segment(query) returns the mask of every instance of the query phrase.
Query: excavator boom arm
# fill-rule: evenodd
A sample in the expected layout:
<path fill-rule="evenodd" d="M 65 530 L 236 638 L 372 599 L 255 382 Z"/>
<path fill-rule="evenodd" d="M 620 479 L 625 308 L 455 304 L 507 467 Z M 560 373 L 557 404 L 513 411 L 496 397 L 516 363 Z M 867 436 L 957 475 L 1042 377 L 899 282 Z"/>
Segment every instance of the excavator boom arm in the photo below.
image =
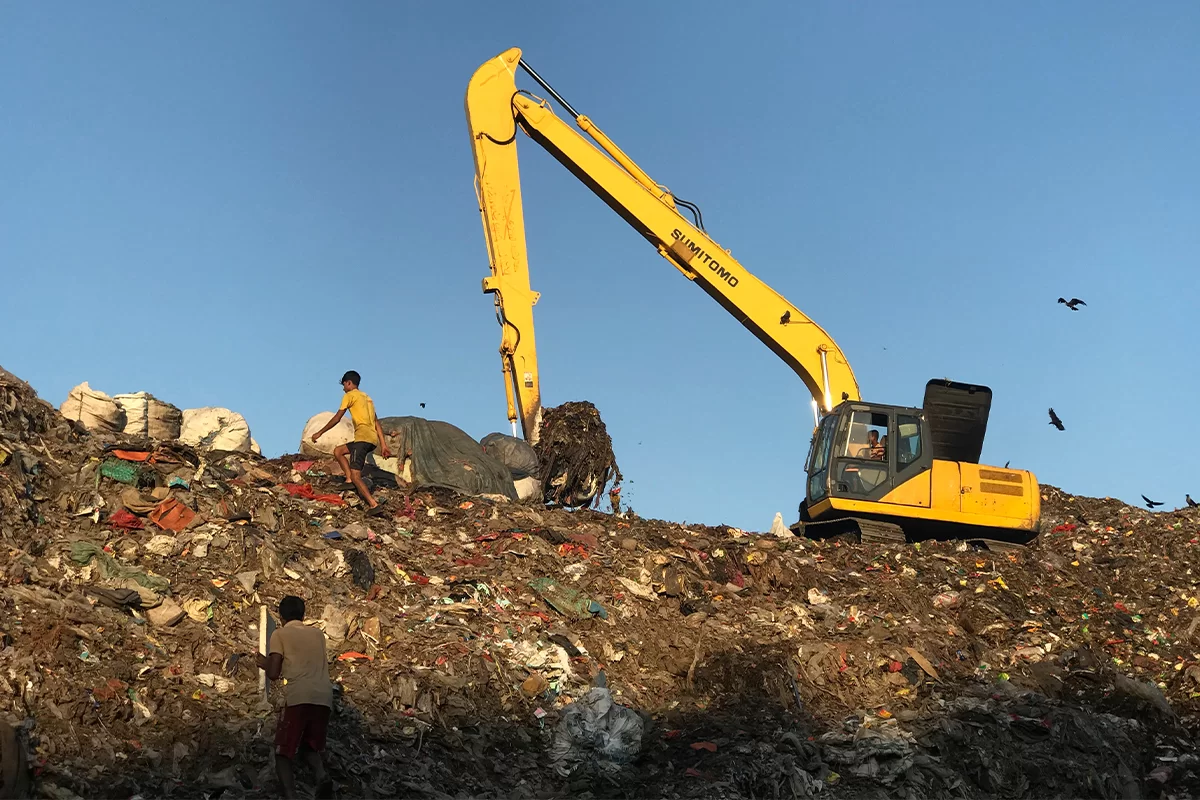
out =
<path fill-rule="evenodd" d="M 526 70 L 557 98 L 596 145 L 553 113 L 549 105 L 516 89 L 515 72 L 522 65 L 520 49 L 513 48 L 480 66 L 470 81 L 466 97 L 466 110 L 474 150 L 479 201 L 493 274 L 484 280 L 484 291 L 494 293 L 504 328 L 501 350 L 508 386 L 511 420 L 516 403 L 527 439 L 537 434 L 534 421 L 541 407 L 531 311 L 538 295 L 530 289 L 515 138 L 518 128 L 543 147 L 636 230 L 686 277 L 691 279 L 790 366 L 803 381 L 822 410 L 827 411 L 844 399 L 860 400 L 859 387 L 847 359 L 830 336 L 792 304 L 752 274 L 697 226 L 677 211 L 675 199 L 612 143 L 588 118 L 579 115 L 531 70 Z"/>

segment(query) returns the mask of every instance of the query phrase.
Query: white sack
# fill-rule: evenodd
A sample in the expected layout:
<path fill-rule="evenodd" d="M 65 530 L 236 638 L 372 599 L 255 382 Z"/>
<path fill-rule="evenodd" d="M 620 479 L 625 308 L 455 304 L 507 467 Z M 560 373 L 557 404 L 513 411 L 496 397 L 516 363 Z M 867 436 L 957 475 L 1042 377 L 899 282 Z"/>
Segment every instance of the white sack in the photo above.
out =
<path fill-rule="evenodd" d="M 543 496 L 543 489 L 541 481 L 535 477 L 531 476 L 514 480 L 514 485 L 516 489 L 519 500 L 523 502 L 535 500 L 540 500 Z"/>
<path fill-rule="evenodd" d="M 172 441 L 179 437 L 182 424 L 182 412 L 172 404 L 164 402 L 145 392 L 116 395 L 113 399 L 126 415 L 124 434 L 145 437 L 161 441 Z"/>
<path fill-rule="evenodd" d="M 312 456 L 331 456 L 338 445 L 351 443 L 354 439 L 354 428 L 350 413 L 346 414 L 336 426 L 321 436 L 316 444 L 311 441 L 312 435 L 320 430 L 335 416 L 335 412 L 320 412 L 309 419 L 304 428 L 300 444 L 300 454 Z"/>
<path fill-rule="evenodd" d="M 182 412 L 182 425 L 179 440 L 188 445 L 214 450 L 245 452 L 250 452 L 252 441 L 248 424 L 242 415 L 225 408 L 206 407 L 195 409 L 187 409 Z"/>
<path fill-rule="evenodd" d="M 89 430 L 114 434 L 122 433 L 125 426 L 125 413 L 114 399 L 103 393 L 92 389 L 86 381 L 71 390 L 67 398 L 60 408 L 60 412 L 68 419 L 80 422 Z"/>

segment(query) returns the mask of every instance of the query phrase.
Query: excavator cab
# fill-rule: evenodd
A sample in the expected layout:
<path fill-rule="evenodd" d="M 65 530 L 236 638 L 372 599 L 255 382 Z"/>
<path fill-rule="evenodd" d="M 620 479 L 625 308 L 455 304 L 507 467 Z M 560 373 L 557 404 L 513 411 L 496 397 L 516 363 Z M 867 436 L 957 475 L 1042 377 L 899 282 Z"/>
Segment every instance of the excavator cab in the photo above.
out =
<path fill-rule="evenodd" d="M 794 531 L 817 539 L 851 532 L 862 540 L 913 541 L 934 538 L 979 538 L 1001 543 L 1025 544 L 1039 533 L 1040 498 L 1036 481 L 1028 471 L 979 466 L 992 393 L 987 387 L 941 380 L 929 381 L 922 409 L 845 400 L 818 422 L 806 464 L 807 490 Z"/>
<path fill-rule="evenodd" d="M 922 410 L 859 402 L 844 402 L 823 418 L 814 438 L 807 467 L 808 479 L 807 499 L 810 505 L 832 496 L 868 500 L 880 500 L 923 466 L 922 462 L 930 461 L 927 428 Z"/>

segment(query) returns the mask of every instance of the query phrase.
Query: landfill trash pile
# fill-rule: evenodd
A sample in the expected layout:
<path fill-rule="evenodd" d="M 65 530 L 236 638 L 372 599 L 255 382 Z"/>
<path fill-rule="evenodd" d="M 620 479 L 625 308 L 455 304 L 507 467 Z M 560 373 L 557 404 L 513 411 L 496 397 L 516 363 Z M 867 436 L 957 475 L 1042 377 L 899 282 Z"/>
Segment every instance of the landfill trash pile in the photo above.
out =
<path fill-rule="evenodd" d="M 483 797 L 1183 797 L 1199 795 L 1200 579 L 1192 570 L 1200 537 L 1198 510 L 1157 513 L 1043 487 L 1044 533 L 1031 547 L 992 552 L 953 542 L 884 546 L 821 541 L 519 503 L 447 490 L 380 489 L 390 513 L 368 518 L 356 494 L 339 486 L 333 461 L 299 454 L 272 459 L 102 433 L 82 434 L 13 378 L 0 372 L 0 443 L 12 454 L 0 472 L 5 559 L 0 597 L 0 719 L 17 729 L 39 797 L 260 797 L 274 794 L 270 742 L 280 690 L 261 696 L 254 661 L 260 607 L 297 593 L 326 635 L 337 689 L 327 757 L 340 797 Z M 32 491 L 13 477 L 16 463 Z"/>
<path fill-rule="evenodd" d="M 18 520 L 37 521 L 38 505 L 47 498 L 50 484 L 59 473 L 58 465 L 62 456 L 73 457 L 70 443 L 78 441 L 84 428 L 62 417 L 50 404 L 40 399 L 28 384 L 0 367 L 0 534 L 7 539 L 13 535 L 12 527 Z"/>
<path fill-rule="evenodd" d="M 599 500 L 606 485 L 612 480 L 619 485 L 622 479 L 613 448 L 611 439 L 596 407 L 591 402 L 577 401 L 543 409 L 539 432 L 534 448 L 541 467 L 541 478 L 545 503 L 567 507 L 582 507 Z"/>

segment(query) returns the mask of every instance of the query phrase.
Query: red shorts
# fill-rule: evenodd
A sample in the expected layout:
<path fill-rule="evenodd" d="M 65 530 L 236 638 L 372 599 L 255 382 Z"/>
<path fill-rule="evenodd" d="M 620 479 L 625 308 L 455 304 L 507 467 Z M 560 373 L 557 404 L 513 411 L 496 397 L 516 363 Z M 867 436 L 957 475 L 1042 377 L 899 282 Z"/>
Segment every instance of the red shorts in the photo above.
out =
<path fill-rule="evenodd" d="M 330 708 L 326 706 L 310 704 L 302 704 L 285 707 L 279 716 L 275 738 L 276 754 L 289 759 L 295 758 L 301 744 L 318 753 L 325 749 Z"/>

